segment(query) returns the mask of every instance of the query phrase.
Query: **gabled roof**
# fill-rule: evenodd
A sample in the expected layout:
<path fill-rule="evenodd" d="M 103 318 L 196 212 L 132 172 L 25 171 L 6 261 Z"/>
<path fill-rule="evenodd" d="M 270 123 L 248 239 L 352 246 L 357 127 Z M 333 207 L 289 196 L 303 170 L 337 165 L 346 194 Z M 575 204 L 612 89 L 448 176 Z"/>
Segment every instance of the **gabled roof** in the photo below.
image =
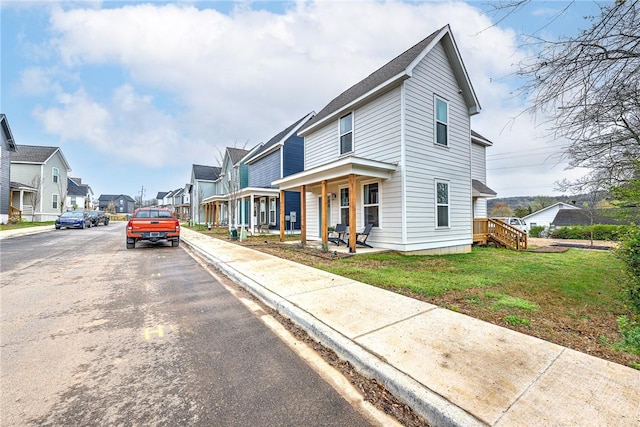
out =
<path fill-rule="evenodd" d="M 623 224 L 624 222 L 611 215 L 610 210 L 598 210 L 589 212 L 582 209 L 560 209 L 551 224 L 557 227 L 579 225 L 590 225 L 593 219 L 593 224 L 611 224 L 616 225 Z"/>
<path fill-rule="evenodd" d="M 169 192 L 158 192 L 156 196 L 156 199 L 160 199 L 159 200 L 164 198 L 168 193 Z"/>
<path fill-rule="evenodd" d="M 16 151 L 11 153 L 11 163 L 20 163 L 43 164 L 47 162 L 57 151 L 59 154 L 68 172 L 72 170 L 71 169 L 63 154 L 59 147 L 25 145 L 16 145 Z"/>
<path fill-rule="evenodd" d="M 556 207 L 557 207 L 561 210 L 566 209 L 577 210 L 581 209 L 580 207 L 562 202 L 558 202 L 556 203 L 551 205 L 543 208 L 524 217 L 522 218 L 525 219 L 537 215 L 548 210 L 550 210 Z"/>
<path fill-rule="evenodd" d="M 135 202 L 134 199 L 127 195 L 120 194 L 118 195 L 100 195 L 98 199 L 100 201 L 108 201 L 117 200 L 121 198 L 122 198 L 127 201 L 134 202 Z"/>
<path fill-rule="evenodd" d="M 291 135 L 293 135 L 312 118 L 315 113 L 311 112 L 286 128 L 273 137 L 267 142 L 263 144 L 256 150 L 251 158 L 247 160 L 247 163 L 252 163 L 265 155 L 277 149 L 277 147 L 282 146 Z"/>
<path fill-rule="evenodd" d="M 351 87 L 335 98 L 300 130 L 299 134 L 304 135 L 343 112 L 361 103 L 370 98 L 377 96 L 402 81 L 411 77 L 413 69 L 431 50 L 437 43 L 442 42 L 467 105 L 470 114 L 477 114 L 481 108 L 472 86 L 449 26 L 446 25 L 395 58 L 358 83 Z"/>
<path fill-rule="evenodd" d="M 16 151 L 16 146 L 12 132 L 9 126 L 8 120 L 5 114 L 1 112 L 0 117 L 0 122 L 1 128 L 3 132 L 8 143 L 8 150 L 13 152 Z"/>
<path fill-rule="evenodd" d="M 249 153 L 249 150 L 227 147 L 227 151 L 232 165 L 235 165 L 239 162 Z"/>
<path fill-rule="evenodd" d="M 193 164 L 192 167 L 194 178 L 197 180 L 214 181 L 220 177 L 221 168 L 217 167 L 201 165 Z"/>
<path fill-rule="evenodd" d="M 173 191 L 172 197 L 176 197 L 181 196 L 184 192 L 184 188 L 180 188 Z"/>
<path fill-rule="evenodd" d="M 70 196 L 81 196 L 86 197 L 87 195 L 87 187 L 84 185 L 79 185 L 75 180 L 71 178 L 67 178 L 67 195 Z"/>

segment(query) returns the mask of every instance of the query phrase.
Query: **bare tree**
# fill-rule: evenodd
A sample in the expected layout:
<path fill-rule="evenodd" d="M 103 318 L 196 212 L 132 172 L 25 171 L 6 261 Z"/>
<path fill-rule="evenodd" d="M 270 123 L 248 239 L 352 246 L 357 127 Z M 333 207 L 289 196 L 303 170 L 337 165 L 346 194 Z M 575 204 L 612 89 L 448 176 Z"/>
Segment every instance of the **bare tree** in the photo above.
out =
<path fill-rule="evenodd" d="M 33 177 L 30 183 L 30 187 L 34 189 L 35 191 L 27 193 L 25 197 L 27 201 L 32 207 L 32 216 L 31 221 L 33 222 L 35 219 L 35 214 L 40 204 L 40 197 L 42 184 L 40 174 Z"/>
<path fill-rule="evenodd" d="M 570 144 L 565 154 L 571 168 L 582 166 L 593 171 L 582 179 L 569 184 L 578 192 L 588 190 L 602 183 L 609 185 L 618 185 L 632 179 L 635 169 L 634 165 L 640 158 L 640 25 L 639 0 L 620 0 L 600 6 L 601 17 L 591 17 L 591 26 L 574 37 L 555 40 L 546 40 L 536 36 L 529 36 L 530 43 L 527 47 L 535 51 L 535 55 L 519 64 L 519 75 L 527 79 L 521 90 L 521 95 L 528 97 L 531 103 L 526 111 L 537 114 L 541 113 L 548 118 L 549 129 L 555 136 L 567 139 Z M 526 5 L 529 1 L 511 1 L 511 9 L 506 9 L 510 14 Z"/>

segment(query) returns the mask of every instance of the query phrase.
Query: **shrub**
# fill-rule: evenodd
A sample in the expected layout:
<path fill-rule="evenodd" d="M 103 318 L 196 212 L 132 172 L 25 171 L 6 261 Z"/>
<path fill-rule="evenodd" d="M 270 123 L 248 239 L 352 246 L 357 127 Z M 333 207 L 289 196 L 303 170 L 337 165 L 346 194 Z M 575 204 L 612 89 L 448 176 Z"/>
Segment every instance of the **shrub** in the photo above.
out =
<path fill-rule="evenodd" d="M 623 338 L 621 342 L 615 344 L 614 347 L 622 351 L 638 354 L 640 354 L 640 325 L 637 321 L 630 320 L 625 316 L 619 316 L 617 320 L 619 331 Z"/>
<path fill-rule="evenodd" d="M 529 236 L 535 238 L 544 237 L 545 230 L 545 226 L 532 226 L 529 232 Z"/>
<path fill-rule="evenodd" d="M 618 257 L 625 263 L 625 269 L 628 275 L 629 279 L 625 285 L 625 290 L 630 301 L 632 307 L 635 312 L 640 314 L 640 227 L 635 226 L 631 228 L 629 232 L 620 240 L 619 245 L 615 252 Z"/>
<path fill-rule="evenodd" d="M 592 231 L 594 240 L 603 240 L 618 241 L 629 230 L 629 226 L 617 225 L 611 225 L 596 224 L 588 226 L 570 226 L 557 228 L 550 233 L 550 238 L 565 239 L 590 240 L 592 237 Z"/>

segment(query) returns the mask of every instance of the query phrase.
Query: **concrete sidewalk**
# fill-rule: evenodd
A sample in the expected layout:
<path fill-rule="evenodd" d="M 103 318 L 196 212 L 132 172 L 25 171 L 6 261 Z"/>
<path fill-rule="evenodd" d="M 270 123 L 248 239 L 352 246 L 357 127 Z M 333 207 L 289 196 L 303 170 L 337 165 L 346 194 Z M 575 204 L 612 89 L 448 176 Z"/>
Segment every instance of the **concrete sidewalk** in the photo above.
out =
<path fill-rule="evenodd" d="M 639 371 L 397 294 L 182 228 L 182 240 L 195 251 L 262 300 L 266 304 L 292 320 L 314 337 L 356 366 L 362 373 L 383 383 L 394 395 L 407 403 L 433 425 L 471 426 L 476 425 L 507 426 L 640 426 L 640 375 Z"/>

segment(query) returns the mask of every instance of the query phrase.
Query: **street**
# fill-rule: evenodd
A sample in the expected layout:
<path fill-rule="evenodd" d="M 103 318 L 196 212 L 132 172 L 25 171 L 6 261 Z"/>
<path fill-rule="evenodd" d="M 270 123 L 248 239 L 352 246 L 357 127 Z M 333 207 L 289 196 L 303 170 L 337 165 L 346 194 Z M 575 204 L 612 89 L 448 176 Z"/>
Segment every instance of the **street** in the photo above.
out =
<path fill-rule="evenodd" d="M 174 248 L 168 243 L 154 245 L 140 242 L 133 251 L 125 249 L 124 223 L 112 223 L 108 226 L 47 232 L 0 240 L 1 266 L 1 426 L 46 425 L 101 425 L 314 426 L 361 426 L 372 424 L 301 359 L 253 313 L 181 247 Z"/>

